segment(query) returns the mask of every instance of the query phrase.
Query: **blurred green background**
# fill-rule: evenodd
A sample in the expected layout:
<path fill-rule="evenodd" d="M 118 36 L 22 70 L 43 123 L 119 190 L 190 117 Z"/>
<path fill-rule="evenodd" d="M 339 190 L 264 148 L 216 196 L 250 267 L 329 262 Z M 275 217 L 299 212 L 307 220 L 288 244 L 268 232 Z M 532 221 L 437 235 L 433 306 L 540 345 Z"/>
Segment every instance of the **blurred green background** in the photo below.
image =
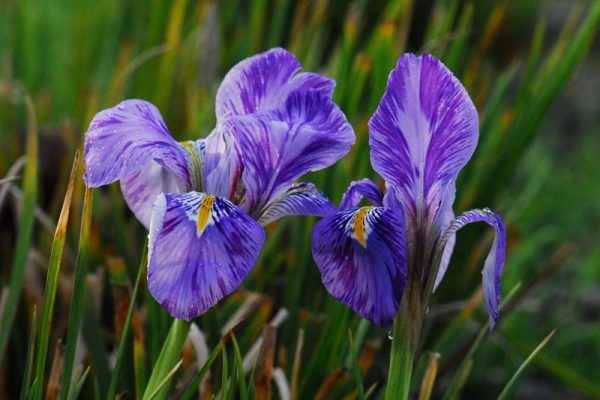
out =
<path fill-rule="evenodd" d="M 522 375 L 513 397 L 527 399 L 600 398 L 600 128 L 600 1 L 332 0 L 224 1 L 6 0 L 0 2 L 0 275 L 5 351 L 0 367 L 0 398 L 15 398 L 37 380 L 27 373 L 40 359 L 27 356 L 36 346 L 34 305 L 41 314 L 52 243 L 74 154 L 93 115 L 125 98 L 143 98 L 158 105 L 172 134 L 180 141 L 208 135 L 214 125 L 214 95 L 222 77 L 238 60 L 274 46 L 283 46 L 298 56 L 305 70 L 318 71 L 337 80 L 334 97 L 355 127 L 357 142 L 351 153 L 334 167 L 306 177 L 337 202 L 351 180 L 374 176 L 369 163 L 366 125 L 385 88 L 388 73 L 402 52 L 431 53 L 442 59 L 467 87 L 479 110 L 481 126 L 479 147 L 460 177 L 455 212 L 489 206 L 504 216 L 508 227 L 508 256 L 503 282 L 504 294 L 516 288 L 499 324 L 479 346 L 471 347 L 487 318 L 481 302 L 480 269 L 491 238 L 483 227 L 470 227 L 461 232 L 449 271 L 431 306 L 414 385 L 417 391 L 429 350 L 441 354 L 433 398 L 453 398 L 447 387 L 458 382 L 461 398 L 494 399 L 525 358 L 550 331 L 557 329 L 555 336 Z M 353 371 L 360 371 L 364 388 L 376 399 L 384 392 L 389 348 L 388 333 L 361 320 L 326 294 L 310 254 L 311 218 L 290 218 L 269 227 L 267 243 L 259 262 L 241 290 L 196 320 L 210 351 L 238 315 L 245 317 L 235 330 L 242 358 L 261 334 L 262 325 L 284 310 L 288 317 L 277 327 L 274 364 L 296 398 L 356 398 L 360 394 Z M 80 393 L 82 398 L 105 398 L 116 358 L 125 366 L 115 383 L 122 398 L 139 398 L 172 320 L 150 297 L 142 280 L 133 315 L 133 337 L 125 337 L 125 353 L 117 355 L 127 309 L 147 234 L 128 211 L 117 185 L 95 191 L 84 296 L 72 297 L 84 190 L 79 177 L 74 188 L 61 271 L 56 277 L 56 296 L 43 389 L 49 399 L 56 381 L 64 380 L 61 362 L 71 304 L 82 304 L 84 310 L 75 359 L 75 383 L 89 365 Z M 229 371 L 220 360 L 211 367 L 208 395 L 218 393 L 233 376 L 234 351 L 229 347 Z M 199 367 L 190 344 L 171 390 L 175 398 Z M 261 366 L 245 377 L 251 386 Z M 14 324 L 5 318 L 8 309 L 15 309 Z M 33 152 L 32 136 L 39 140 L 39 152 Z M 349 347 L 348 330 L 352 331 L 355 352 Z M 228 392 L 232 398 L 244 397 L 234 389 Z M 285 397 L 276 385 L 274 398 Z"/>

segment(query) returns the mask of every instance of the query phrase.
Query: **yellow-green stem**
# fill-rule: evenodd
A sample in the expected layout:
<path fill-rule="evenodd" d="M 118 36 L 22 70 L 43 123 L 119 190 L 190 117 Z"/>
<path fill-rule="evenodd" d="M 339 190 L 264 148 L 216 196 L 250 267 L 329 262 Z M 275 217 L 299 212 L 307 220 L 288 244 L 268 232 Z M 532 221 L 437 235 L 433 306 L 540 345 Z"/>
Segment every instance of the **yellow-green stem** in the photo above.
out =
<path fill-rule="evenodd" d="M 399 312 L 394 321 L 392 333 L 392 342 L 389 368 L 385 399 L 388 400 L 405 400 L 409 398 L 412 374 L 415 355 L 418 346 L 422 323 L 423 320 L 419 286 L 413 279 L 406 289 Z"/>

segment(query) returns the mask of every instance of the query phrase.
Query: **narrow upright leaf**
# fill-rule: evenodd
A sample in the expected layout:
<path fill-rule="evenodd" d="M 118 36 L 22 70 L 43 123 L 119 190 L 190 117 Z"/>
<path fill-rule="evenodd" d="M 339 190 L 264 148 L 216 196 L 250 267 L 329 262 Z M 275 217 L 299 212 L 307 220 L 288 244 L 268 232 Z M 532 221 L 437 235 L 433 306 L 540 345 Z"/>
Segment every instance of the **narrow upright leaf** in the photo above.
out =
<path fill-rule="evenodd" d="M 37 355 L 35 375 L 36 382 L 32 394 L 34 399 L 41 399 L 42 395 L 47 355 L 57 289 L 58 275 L 60 271 L 65 240 L 73 191 L 77 174 L 80 155 L 79 149 L 75 155 L 73 163 L 66 193 L 53 241 L 46 284 L 44 292 L 44 298 Z"/>

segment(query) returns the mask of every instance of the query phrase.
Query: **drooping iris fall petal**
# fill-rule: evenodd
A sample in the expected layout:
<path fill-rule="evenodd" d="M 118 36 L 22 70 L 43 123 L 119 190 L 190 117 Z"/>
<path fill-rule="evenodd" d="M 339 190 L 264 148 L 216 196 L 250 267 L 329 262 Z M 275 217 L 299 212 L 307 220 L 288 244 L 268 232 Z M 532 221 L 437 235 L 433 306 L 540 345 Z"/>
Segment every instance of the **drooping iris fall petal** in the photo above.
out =
<path fill-rule="evenodd" d="M 418 57 L 412 54 L 405 54 L 400 58 L 396 67 L 390 74 L 386 90 L 375 113 L 369 122 L 370 133 L 371 161 L 373 167 L 385 180 L 388 186 L 393 186 L 399 201 L 406 211 L 406 217 L 413 225 L 423 224 L 430 228 L 447 211 L 440 208 L 448 186 L 453 184 L 459 172 L 473 154 L 478 138 L 478 116 L 474 105 L 465 89 L 454 75 L 435 57 L 428 55 Z"/>
<path fill-rule="evenodd" d="M 197 192 L 191 192 L 183 194 L 167 194 L 159 195 L 153 209 L 149 238 L 148 287 L 154 298 L 175 318 L 190 320 L 201 314 L 239 287 L 255 263 L 265 240 L 265 233 L 261 226 L 245 212 L 226 199 Z"/>
<path fill-rule="evenodd" d="M 504 266 L 506 247 L 506 234 L 504 222 L 499 215 L 487 209 L 474 209 L 464 213 L 452 221 L 444 234 L 442 243 L 446 243 L 453 238 L 457 231 L 469 224 L 476 222 L 484 222 L 495 229 L 495 233 L 494 240 L 489 253 L 485 261 L 482 273 L 482 282 L 483 290 L 490 318 L 490 324 L 493 327 L 498 317 L 499 307 L 501 296 L 500 277 Z"/>
<path fill-rule="evenodd" d="M 313 257 L 320 270 L 324 286 L 331 295 L 348 306 L 361 316 L 380 326 L 389 325 L 398 311 L 406 281 L 407 272 L 406 259 L 406 246 L 403 227 L 404 223 L 401 211 L 377 207 L 363 207 L 358 209 L 344 210 L 323 219 L 316 224 L 312 238 L 312 249 Z"/>

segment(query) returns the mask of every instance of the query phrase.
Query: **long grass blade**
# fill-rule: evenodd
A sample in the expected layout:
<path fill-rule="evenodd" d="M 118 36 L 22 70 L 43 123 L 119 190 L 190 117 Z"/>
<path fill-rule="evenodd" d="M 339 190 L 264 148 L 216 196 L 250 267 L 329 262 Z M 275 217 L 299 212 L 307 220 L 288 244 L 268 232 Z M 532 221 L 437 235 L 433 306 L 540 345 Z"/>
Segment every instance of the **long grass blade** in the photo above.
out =
<path fill-rule="evenodd" d="M 158 387 L 163 386 L 153 397 L 157 399 L 165 399 L 168 392 L 168 385 L 161 385 L 162 382 L 176 364 L 181 357 L 183 346 L 190 328 L 190 322 L 179 320 L 174 320 L 166 340 L 164 344 L 158 359 L 151 374 L 148 384 L 145 390 L 143 398 L 148 400 Z"/>
<path fill-rule="evenodd" d="M 124 360 L 129 334 L 131 330 L 131 326 L 132 318 L 135 307 L 135 302 L 139 288 L 140 282 L 146 268 L 147 252 L 147 246 L 144 246 L 144 250 L 138 270 L 138 272 L 131 296 L 131 301 L 128 309 L 127 316 L 124 323 L 120 342 L 118 347 L 114 370 L 111 376 L 109 387 L 107 394 L 107 399 L 113 399 L 116 393 L 118 381 Z"/>
<path fill-rule="evenodd" d="M 60 270 L 65 242 L 72 196 L 79 166 L 80 152 L 77 150 L 74 160 L 65 197 L 55 233 L 52 247 L 48 272 L 44 294 L 44 298 L 36 363 L 35 378 L 37 383 L 34 387 L 32 394 L 34 399 L 41 399 L 42 397 L 47 355 L 57 289 L 58 277 Z"/>
<path fill-rule="evenodd" d="M 79 330 L 84 303 L 83 299 L 85 284 L 85 277 L 87 270 L 92 211 L 92 201 L 93 193 L 91 188 L 86 188 L 82 215 L 75 275 L 69 319 L 67 337 L 63 375 L 59 395 L 59 399 L 64 400 L 67 398 L 68 392 L 71 385 L 71 379 Z"/>
<path fill-rule="evenodd" d="M 69 392 L 68 400 L 73 400 L 78 399 L 82 389 L 90 372 L 90 367 L 87 367 L 75 385 Z"/>
<path fill-rule="evenodd" d="M 268 324 L 264 326 L 262 337 L 263 342 L 258 361 L 259 363 L 256 379 L 255 393 L 257 400 L 267 400 L 272 398 L 272 384 L 273 368 L 275 348 L 276 338 L 276 328 L 272 325 Z"/>
<path fill-rule="evenodd" d="M 361 400 L 365 400 L 365 392 L 359 364 L 358 359 L 357 353 L 359 349 L 355 347 L 355 343 L 352 335 L 351 330 L 348 330 L 348 339 L 351 358 L 352 371 L 354 376 L 356 385 L 358 392 L 358 398 Z"/>
<path fill-rule="evenodd" d="M 192 399 L 194 393 L 200 384 L 212 365 L 215 361 L 221 352 L 221 350 L 229 336 L 226 336 L 219 341 L 219 342 L 211 352 L 204 365 L 196 375 L 186 390 L 181 396 L 181 400 L 188 400 Z"/>
<path fill-rule="evenodd" d="M 536 356 L 547 344 L 553 336 L 557 330 L 553 330 L 541 341 L 517 370 L 506 385 L 498 397 L 498 400 L 503 400 L 508 399 L 514 388 L 514 386 L 517 381 L 527 367 Z"/>
<path fill-rule="evenodd" d="M 38 164 L 38 133 L 37 122 L 33 102 L 28 94 L 23 95 L 27 113 L 27 142 L 26 146 L 27 160 L 24 176 L 24 190 L 23 209 L 20 221 L 14 260 L 10 278 L 8 296 L 3 308 L 0 323 L 0 363 L 3 359 L 13 325 L 19 303 L 32 237 L 34 220 L 34 215 L 37 198 Z"/>
<path fill-rule="evenodd" d="M 234 366 L 237 372 L 239 381 L 239 388 L 241 400 L 247 400 L 247 394 L 245 374 L 243 367 L 243 361 L 238 343 L 233 331 L 231 336 L 234 349 Z"/>
<path fill-rule="evenodd" d="M 28 347 L 27 356 L 25 364 L 26 365 L 22 383 L 21 388 L 20 400 L 26 400 L 29 396 L 30 386 L 30 382 L 32 374 L 34 359 L 36 339 L 37 338 L 38 324 L 37 309 L 34 305 L 33 312 L 32 321 Z"/>
<path fill-rule="evenodd" d="M 180 360 L 166 375 L 163 379 L 149 396 L 149 400 L 153 400 L 158 394 L 161 389 L 166 386 L 169 381 L 171 378 L 177 371 L 181 366 L 184 360 Z"/>
<path fill-rule="evenodd" d="M 429 400 L 431 397 L 435 383 L 438 367 L 440 357 L 440 353 L 430 353 L 428 363 L 425 372 L 420 388 L 418 400 Z"/>

